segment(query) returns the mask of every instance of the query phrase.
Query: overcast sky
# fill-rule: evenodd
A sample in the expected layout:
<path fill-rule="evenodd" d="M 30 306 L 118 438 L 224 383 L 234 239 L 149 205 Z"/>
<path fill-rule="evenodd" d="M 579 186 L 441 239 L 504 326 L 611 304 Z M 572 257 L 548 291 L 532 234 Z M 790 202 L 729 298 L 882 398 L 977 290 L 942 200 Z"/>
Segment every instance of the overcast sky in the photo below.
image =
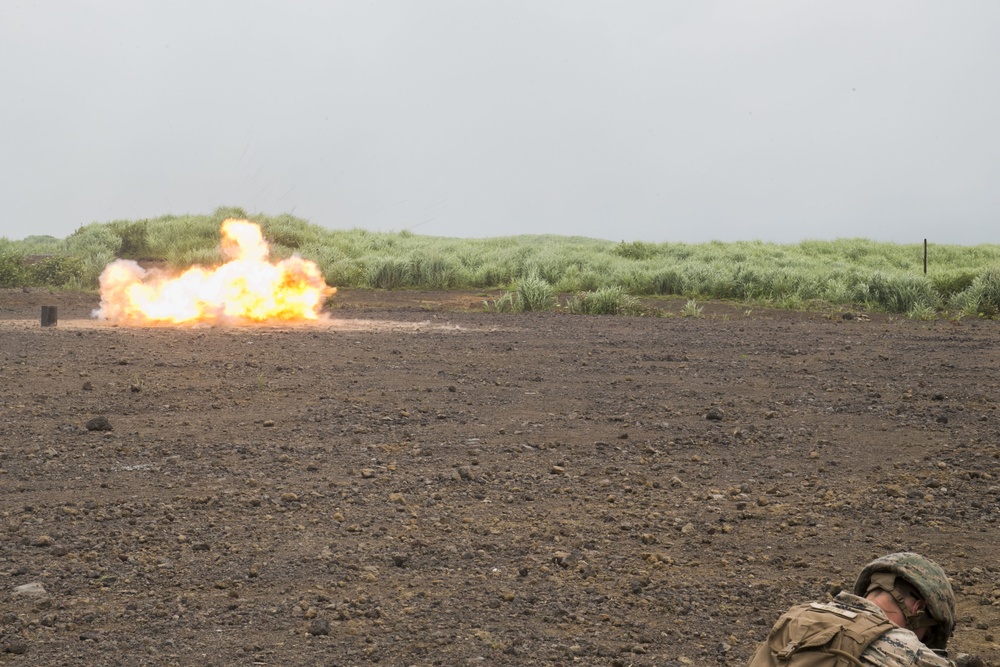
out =
<path fill-rule="evenodd" d="M 331 229 L 411 230 L 418 234 L 471 237 L 548 233 L 630 241 L 797 240 L 856 236 L 907 243 L 1000 243 L 1000 3 L 996 0 L 613 0 L 299 0 L 1 0 L 0 5 L 0 236 L 66 235 L 85 223 L 212 211 L 222 204 L 268 214 L 290 213 Z"/>

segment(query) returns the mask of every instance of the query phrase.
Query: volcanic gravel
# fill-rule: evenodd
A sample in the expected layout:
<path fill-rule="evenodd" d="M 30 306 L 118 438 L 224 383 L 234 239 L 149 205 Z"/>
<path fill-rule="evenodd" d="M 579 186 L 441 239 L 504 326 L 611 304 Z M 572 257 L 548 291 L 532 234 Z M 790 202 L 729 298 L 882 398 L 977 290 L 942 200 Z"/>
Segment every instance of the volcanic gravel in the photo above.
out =
<path fill-rule="evenodd" d="M 978 320 L 924 322 L 881 316 L 843 318 L 840 313 L 781 313 L 710 304 L 703 318 L 576 316 L 562 313 L 494 314 L 479 312 L 485 295 L 345 291 L 332 299 L 330 320 L 308 327 L 127 328 L 87 319 L 99 298 L 93 294 L 0 290 L 0 665 L 743 665 L 781 611 L 791 604 L 836 594 L 872 558 L 892 551 L 916 550 L 942 563 L 956 587 L 959 623 L 951 648 L 999 665 L 1000 599 L 1000 415 L 997 410 L 1000 322 Z M 41 305 L 58 306 L 58 325 L 40 327 Z"/>

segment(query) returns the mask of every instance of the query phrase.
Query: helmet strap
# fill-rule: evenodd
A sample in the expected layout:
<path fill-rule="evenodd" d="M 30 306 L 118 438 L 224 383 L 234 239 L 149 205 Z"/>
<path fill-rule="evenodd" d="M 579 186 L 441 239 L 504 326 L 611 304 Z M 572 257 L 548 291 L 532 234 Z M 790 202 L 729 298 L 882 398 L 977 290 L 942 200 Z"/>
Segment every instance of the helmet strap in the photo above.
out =
<path fill-rule="evenodd" d="M 871 575 L 871 580 L 866 594 L 876 590 L 882 590 L 890 594 L 896 602 L 906 621 L 906 628 L 912 631 L 933 626 L 938 622 L 924 609 L 912 613 L 903 593 L 895 587 L 896 575 L 891 572 L 876 572 Z"/>

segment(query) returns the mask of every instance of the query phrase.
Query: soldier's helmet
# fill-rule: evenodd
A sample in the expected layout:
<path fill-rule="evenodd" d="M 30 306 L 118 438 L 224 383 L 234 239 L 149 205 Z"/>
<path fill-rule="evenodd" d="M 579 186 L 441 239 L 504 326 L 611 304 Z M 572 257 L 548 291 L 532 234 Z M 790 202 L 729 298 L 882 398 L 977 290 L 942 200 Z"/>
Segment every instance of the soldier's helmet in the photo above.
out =
<path fill-rule="evenodd" d="M 954 593 L 944 571 L 940 566 L 924 556 L 910 552 L 901 552 L 887 555 L 877 559 L 865 566 L 854 585 L 854 594 L 864 596 L 867 592 L 874 573 L 891 573 L 903 579 L 919 591 L 926 604 L 926 611 L 937 623 L 930 627 L 922 642 L 930 648 L 944 650 L 955 626 Z"/>

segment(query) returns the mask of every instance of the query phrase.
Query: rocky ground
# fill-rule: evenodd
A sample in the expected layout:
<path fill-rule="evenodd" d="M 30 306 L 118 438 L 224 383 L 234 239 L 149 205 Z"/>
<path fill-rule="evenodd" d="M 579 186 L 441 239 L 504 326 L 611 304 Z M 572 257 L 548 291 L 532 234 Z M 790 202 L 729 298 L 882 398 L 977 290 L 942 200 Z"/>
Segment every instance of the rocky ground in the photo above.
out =
<path fill-rule="evenodd" d="M 1000 506 L 999 322 L 971 320 L 922 322 L 882 317 L 843 319 L 839 314 L 773 313 L 716 306 L 703 318 L 575 316 L 557 313 L 502 315 L 481 312 L 482 294 L 345 292 L 333 298 L 330 322 L 300 327 L 157 329 L 115 327 L 88 319 L 97 295 L 6 290 L 0 301 L 0 665 L 742 665 L 783 608 L 848 587 L 864 562 L 890 551 L 918 550 L 944 565 L 957 592 L 959 622 L 952 649 L 1000 665 Z M 58 305 L 58 326 L 39 326 L 41 305 Z"/>

